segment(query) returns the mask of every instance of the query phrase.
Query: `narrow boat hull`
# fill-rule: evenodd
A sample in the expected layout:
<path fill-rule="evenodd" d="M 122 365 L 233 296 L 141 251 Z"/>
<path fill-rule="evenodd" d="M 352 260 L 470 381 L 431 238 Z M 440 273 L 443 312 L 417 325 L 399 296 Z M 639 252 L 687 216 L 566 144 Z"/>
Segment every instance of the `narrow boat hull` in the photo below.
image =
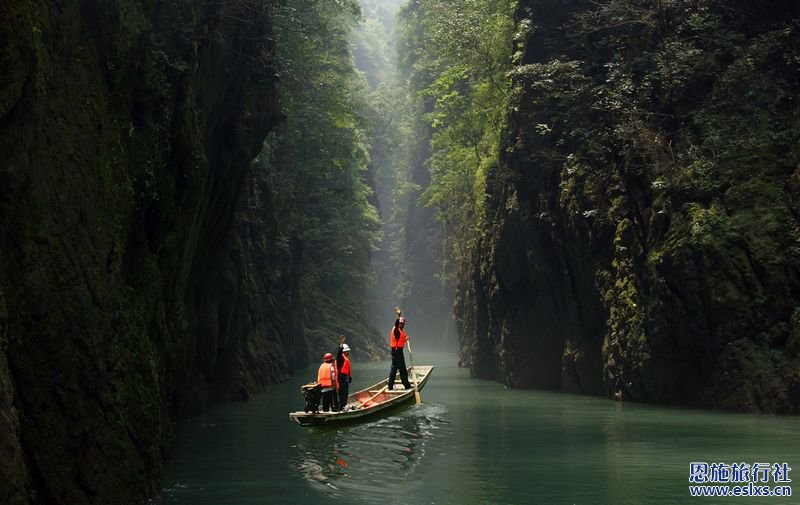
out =
<path fill-rule="evenodd" d="M 387 390 L 387 379 L 350 395 L 346 409 L 340 412 L 312 412 L 296 411 L 289 414 L 291 420 L 303 426 L 320 426 L 363 421 L 391 408 L 414 402 L 415 396 L 414 389 L 401 389 Z M 416 366 L 416 373 L 418 390 L 422 390 L 431 374 L 434 366 Z M 409 367 L 409 379 L 413 385 L 412 374 L 415 368 Z M 396 380 L 396 386 L 403 387 Z"/>

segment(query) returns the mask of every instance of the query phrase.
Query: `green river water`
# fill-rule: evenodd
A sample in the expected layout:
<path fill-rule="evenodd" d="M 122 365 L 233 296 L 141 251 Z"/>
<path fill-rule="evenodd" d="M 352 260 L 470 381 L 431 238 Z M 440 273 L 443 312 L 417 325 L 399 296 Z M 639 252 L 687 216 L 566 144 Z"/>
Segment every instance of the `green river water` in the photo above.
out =
<path fill-rule="evenodd" d="M 178 424 L 173 455 L 168 465 L 164 489 L 157 503 L 194 505 L 307 504 L 329 503 L 402 505 L 543 504 L 773 504 L 800 503 L 800 484 L 782 482 L 798 495 L 791 497 L 689 497 L 689 463 L 789 463 L 788 477 L 800 483 L 800 418 L 734 414 L 616 402 L 601 398 L 536 391 L 507 390 L 500 384 L 469 379 L 469 371 L 457 368 L 455 354 L 415 352 L 414 362 L 437 366 L 421 395 L 423 404 L 402 407 L 376 420 L 340 428 L 304 428 L 289 421 L 288 412 L 304 406 L 298 387 L 312 379 L 317 367 L 285 384 L 277 385 L 246 403 L 217 404 L 199 416 Z M 353 391 L 377 382 L 388 373 L 389 363 L 354 363 Z"/>

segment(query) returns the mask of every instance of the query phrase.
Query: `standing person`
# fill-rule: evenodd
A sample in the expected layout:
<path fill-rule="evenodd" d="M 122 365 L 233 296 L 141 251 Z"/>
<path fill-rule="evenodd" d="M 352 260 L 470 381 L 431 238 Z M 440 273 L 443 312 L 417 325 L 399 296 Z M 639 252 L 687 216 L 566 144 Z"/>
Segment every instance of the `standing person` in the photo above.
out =
<path fill-rule="evenodd" d="M 401 316 L 401 308 L 396 308 L 397 316 L 394 326 L 390 332 L 390 341 L 392 362 L 388 379 L 388 385 L 387 389 L 392 390 L 394 387 L 394 381 L 399 370 L 401 381 L 406 389 L 413 389 L 408 380 L 408 374 L 403 353 L 403 349 L 408 338 L 404 330 L 405 322 L 405 318 Z"/>
<path fill-rule="evenodd" d="M 338 410 L 336 393 L 338 389 L 338 380 L 336 368 L 333 355 L 330 353 L 325 353 L 323 357 L 324 361 L 320 366 L 318 372 L 318 382 L 321 386 L 323 405 L 323 411 L 327 412 L 332 409 L 334 412 Z"/>
<path fill-rule="evenodd" d="M 343 335 L 339 337 L 340 344 L 336 358 L 336 366 L 338 371 L 339 393 L 339 407 L 340 411 L 344 409 L 347 403 L 349 388 L 349 383 L 352 382 L 351 369 L 351 363 L 349 357 L 350 347 L 345 342 L 345 338 Z"/>

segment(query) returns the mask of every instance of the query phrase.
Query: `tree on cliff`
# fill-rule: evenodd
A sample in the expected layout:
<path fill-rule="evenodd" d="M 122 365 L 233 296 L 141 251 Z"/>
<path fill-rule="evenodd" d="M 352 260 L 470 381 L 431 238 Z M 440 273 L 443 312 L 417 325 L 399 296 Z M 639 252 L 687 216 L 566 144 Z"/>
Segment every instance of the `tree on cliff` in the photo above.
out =
<path fill-rule="evenodd" d="M 363 291 L 371 279 L 370 256 L 379 238 L 378 213 L 370 201 L 372 191 L 365 177 L 369 160 L 363 98 L 367 84 L 354 68 L 350 45 L 350 35 L 361 15 L 357 1 L 317 2 L 290 0 L 282 5 L 276 18 L 276 31 L 281 78 L 279 87 L 286 124 L 270 136 L 260 160 L 261 168 L 266 171 L 271 200 L 279 215 L 277 244 L 298 261 L 308 350 L 314 354 L 330 345 L 330 335 L 348 333 L 356 342 L 355 349 L 366 354 L 377 352 L 369 340 L 376 332 L 364 326 Z"/>

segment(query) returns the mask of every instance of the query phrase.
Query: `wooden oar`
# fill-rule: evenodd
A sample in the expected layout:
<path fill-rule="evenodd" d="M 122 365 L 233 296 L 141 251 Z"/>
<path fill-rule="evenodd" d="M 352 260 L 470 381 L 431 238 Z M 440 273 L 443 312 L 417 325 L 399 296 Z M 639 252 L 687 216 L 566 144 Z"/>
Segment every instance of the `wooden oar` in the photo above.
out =
<path fill-rule="evenodd" d="M 388 385 L 386 386 L 385 386 L 373 396 L 363 401 L 359 401 L 360 405 L 359 408 L 363 407 L 365 404 L 371 401 L 378 396 L 383 393 L 388 389 Z"/>
<path fill-rule="evenodd" d="M 417 382 L 416 372 L 413 361 L 413 356 L 411 347 L 410 343 L 410 339 L 407 339 L 406 343 L 407 343 L 409 350 L 409 358 L 411 363 L 411 367 L 414 381 L 414 389 L 416 404 L 420 404 L 421 400 Z"/>

